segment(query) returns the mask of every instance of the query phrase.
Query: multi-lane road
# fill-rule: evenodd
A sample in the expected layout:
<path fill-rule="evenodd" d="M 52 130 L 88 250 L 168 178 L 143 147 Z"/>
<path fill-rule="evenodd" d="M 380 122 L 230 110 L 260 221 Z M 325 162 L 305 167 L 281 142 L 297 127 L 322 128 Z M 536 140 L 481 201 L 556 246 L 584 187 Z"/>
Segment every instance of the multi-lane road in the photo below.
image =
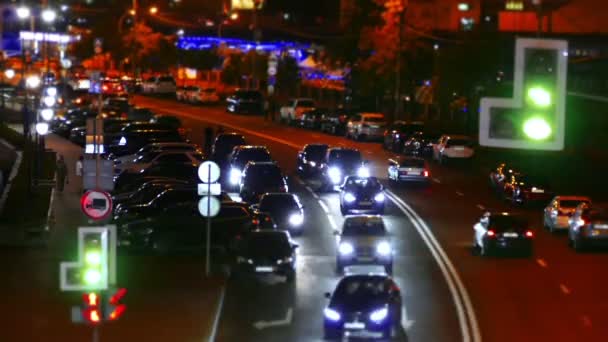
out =
<path fill-rule="evenodd" d="M 484 210 L 512 210 L 508 206 L 494 197 L 488 188 L 486 170 L 475 170 L 466 165 L 441 166 L 432 165 L 431 174 L 433 181 L 431 187 L 388 186 L 388 204 L 385 220 L 396 250 L 395 277 L 404 292 L 405 315 L 402 324 L 401 340 L 420 341 L 605 341 L 608 337 L 608 296 L 604 295 L 607 280 L 608 254 L 594 252 L 578 254 L 569 249 L 564 235 L 553 236 L 542 230 L 541 209 L 522 209 L 535 228 L 535 252 L 533 258 L 480 258 L 471 255 L 472 226 Z M 337 194 L 317 192 L 315 186 L 292 177 L 291 190 L 299 195 L 305 206 L 305 233 L 296 239 L 300 243 L 297 280 L 291 285 L 271 280 L 248 284 L 228 283 L 217 336 L 218 341 L 248 340 L 253 341 L 313 341 L 322 339 L 322 310 L 326 302 L 324 293 L 331 290 L 339 278 L 334 272 L 336 248 L 333 230 L 339 228 L 342 222 Z M 203 143 L 203 129 L 209 125 L 243 133 L 251 144 L 267 145 L 273 156 L 288 174 L 294 174 L 296 153 L 304 144 L 315 142 L 357 147 L 371 163 L 374 175 L 386 179 L 387 159 L 392 155 L 375 143 L 361 143 L 302 129 L 287 127 L 257 117 L 228 114 L 221 108 L 191 106 L 164 99 L 136 97 L 135 102 L 158 112 L 181 117 L 186 127 L 190 129 L 193 142 Z"/>

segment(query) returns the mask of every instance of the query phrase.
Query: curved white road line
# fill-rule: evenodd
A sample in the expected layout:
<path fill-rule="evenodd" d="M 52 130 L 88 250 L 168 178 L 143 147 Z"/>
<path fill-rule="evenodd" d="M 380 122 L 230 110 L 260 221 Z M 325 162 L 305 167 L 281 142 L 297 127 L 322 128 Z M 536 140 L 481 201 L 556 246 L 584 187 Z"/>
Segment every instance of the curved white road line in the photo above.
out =
<path fill-rule="evenodd" d="M 456 308 L 461 331 L 463 338 L 463 342 L 480 342 L 482 339 L 475 313 L 468 293 L 456 269 L 430 229 L 418 214 L 406 203 L 391 191 L 386 188 L 387 197 L 408 217 L 431 252 L 442 272 L 454 301 Z"/>
<path fill-rule="evenodd" d="M 427 246 L 438 264 L 447 283 L 455 304 L 463 338 L 463 342 L 481 342 L 482 338 L 470 298 L 459 275 L 451 261 L 434 236 L 431 230 L 415 211 L 406 203 L 389 190 L 387 188 L 386 192 L 393 203 L 402 210 L 412 223 Z M 177 108 L 168 108 L 157 104 L 157 107 L 163 109 L 169 113 L 176 114 L 198 121 L 211 123 L 236 130 L 268 140 L 276 142 L 293 148 L 299 150 L 302 146 L 286 140 L 228 123 L 208 118 L 202 118 Z M 336 226 L 332 219 L 329 215 L 330 225 Z"/>

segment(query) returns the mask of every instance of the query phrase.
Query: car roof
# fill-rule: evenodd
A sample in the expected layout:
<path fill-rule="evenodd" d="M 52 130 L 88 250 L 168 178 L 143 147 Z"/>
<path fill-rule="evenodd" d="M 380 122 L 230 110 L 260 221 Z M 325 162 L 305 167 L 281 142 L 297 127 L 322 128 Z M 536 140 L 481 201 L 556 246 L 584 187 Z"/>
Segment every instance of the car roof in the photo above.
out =
<path fill-rule="evenodd" d="M 257 145 L 238 145 L 240 146 L 236 146 L 235 149 L 240 151 L 241 150 L 261 149 L 267 150 L 269 149 L 265 146 Z"/>
<path fill-rule="evenodd" d="M 585 196 L 567 195 L 559 195 L 555 197 L 557 198 L 556 199 L 561 201 L 562 200 L 584 201 L 591 201 L 591 199 L 589 197 Z"/>

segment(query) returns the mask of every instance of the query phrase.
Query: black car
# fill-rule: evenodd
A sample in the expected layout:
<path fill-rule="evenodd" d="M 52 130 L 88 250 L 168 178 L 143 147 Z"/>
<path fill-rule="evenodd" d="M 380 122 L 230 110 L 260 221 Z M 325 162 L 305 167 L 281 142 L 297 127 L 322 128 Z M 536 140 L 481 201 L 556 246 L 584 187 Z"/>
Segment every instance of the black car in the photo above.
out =
<path fill-rule="evenodd" d="M 503 193 L 505 186 L 505 182 L 511 180 L 511 175 L 518 172 L 513 166 L 505 162 L 501 162 L 494 168 L 490 171 L 489 178 L 489 183 L 492 189 L 498 193 Z"/>
<path fill-rule="evenodd" d="M 211 149 L 211 159 L 215 161 L 221 167 L 227 162 L 227 158 L 236 146 L 246 145 L 245 137 L 241 134 L 232 132 L 230 133 L 226 133 L 218 134 L 215 139 Z"/>
<path fill-rule="evenodd" d="M 608 245 L 608 209 L 604 207 L 593 206 L 589 203 L 582 203 L 577 206 L 574 213 L 570 219 L 568 233 L 568 245 L 578 252 L 581 252 L 590 247 L 602 247 L 606 248 Z"/>
<path fill-rule="evenodd" d="M 420 132 L 414 132 L 403 144 L 403 148 L 401 152 L 402 153 L 409 156 L 422 157 L 432 157 L 433 153 L 433 144 L 436 143 L 439 137 L 437 135 Z"/>
<path fill-rule="evenodd" d="M 182 124 L 181 120 L 177 117 L 172 115 L 157 115 L 150 119 L 150 123 L 159 124 L 176 130 L 181 128 Z"/>
<path fill-rule="evenodd" d="M 173 186 L 165 189 L 144 203 L 137 202 L 125 203 L 114 210 L 114 220 L 118 225 L 135 218 L 145 218 L 160 215 L 177 205 L 181 205 L 184 203 L 189 203 L 193 204 L 197 203 L 200 197 L 198 195 L 195 187 L 188 186 L 184 187 L 177 187 Z"/>
<path fill-rule="evenodd" d="M 274 162 L 249 162 L 243 170 L 240 182 L 240 196 L 242 200 L 251 203 L 257 202 L 263 193 L 273 192 L 288 193 L 288 188 L 286 180 L 279 166 Z"/>
<path fill-rule="evenodd" d="M 183 142 L 182 136 L 175 130 L 139 130 L 121 134 L 118 139 L 118 144 L 113 144 L 107 147 L 106 148 L 106 153 L 112 154 L 113 158 L 121 157 L 126 155 L 133 154 L 146 145 L 154 143 L 173 142 Z"/>
<path fill-rule="evenodd" d="M 343 136 L 346 131 L 346 126 L 351 116 L 354 115 L 354 111 L 349 111 L 342 109 L 330 111 L 324 113 L 320 121 L 320 131 L 335 135 Z"/>
<path fill-rule="evenodd" d="M 264 111 L 264 99 L 262 93 L 256 90 L 236 90 L 234 94 L 230 96 L 226 99 L 227 103 L 226 111 L 234 113 L 243 113 L 262 114 Z"/>
<path fill-rule="evenodd" d="M 299 235 L 302 233 L 304 220 L 304 212 L 303 207 L 297 195 L 288 193 L 267 193 L 262 195 L 258 205 L 252 206 L 256 212 L 269 214 L 272 219 L 277 225 L 278 229 L 286 230 L 295 235 Z"/>
<path fill-rule="evenodd" d="M 554 197 L 554 194 L 549 187 L 546 181 L 538 177 L 528 175 L 521 173 L 515 172 L 508 175 L 506 181 L 504 182 L 503 193 L 504 198 L 509 201 L 514 205 L 519 205 L 536 204 L 544 206 Z"/>
<path fill-rule="evenodd" d="M 86 122 L 87 118 L 94 118 L 98 112 L 85 109 L 71 109 L 66 112 L 63 116 L 57 116 L 52 120 L 51 128 L 55 134 L 59 135 L 65 138 L 68 138 L 72 129 L 76 127 L 81 127 L 86 126 Z"/>
<path fill-rule="evenodd" d="M 128 114 L 127 112 L 127 117 L 129 120 L 140 121 L 145 122 L 151 120 L 154 116 L 154 114 L 150 109 L 146 108 L 140 107 L 134 106 L 136 107 L 130 107 Z"/>
<path fill-rule="evenodd" d="M 232 152 L 229 157 L 229 161 L 226 170 L 228 177 L 227 186 L 234 189 L 239 186 L 243 170 L 249 161 L 258 162 L 267 162 L 272 161 L 270 153 L 266 147 L 260 146 L 243 145 L 234 147 Z"/>
<path fill-rule="evenodd" d="M 508 213 L 492 213 L 486 212 L 474 226 L 474 231 L 473 252 L 486 256 L 499 251 L 513 251 L 522 253 L 527 256 L 533 255 L 533 243 L 534 233 L 530 228 L 527 219 L 522 216 Z"/>
<path fill-rule="evenodd" d="M 311 110 L 304 112 L 301 117 L 299 123 L 301 127 L 315 130 L 320 129 L 322 120 L 324 116 L 329 111 L 324 108 L 316 108 Z"/>
<path fill-rule="evenodd" d="M 396 121 L 387 128 L 384 133 L 383 147 L 388 150 L 399 153 L 402 152 L 404 143 L 407 140 L 416 132 L 422 132 L 424 129 L 424 124 L 421 122 L 414 122 Z"/>
<path fill-rule="evenodd" d="M 385 197 L 382 186 L 376 177 L 370 177 L 348 176 L 345 180 L 344 184 L 340 187 L 341 191 L 340 196 L 340 209 L 342 214 L 346 215 L 352 212 L 362 213 L 363 212 L 379 214 L 380 215 L 384 213 L 385 201 Z"/>
<path fill-rule="evenodd" d="M 385 339 L 389 339 L 396 335 L 401 323 L 402 307 L 402 301 L 400 289 L 391 277 L 385 274 L 370 274 L 354 274 L 343 277 L 338 283 L 333 293 L 325 293 L 330 302 L 324 310 L 324 338 L 331 340 L 341 340 L 346 333 L 351 337 L 369 338 L 373 336 Z"/>
<path fill-rule="evenodd" d="M 132 251 L 151 251 L 157 254 L 169 254 L 175 252 L 190 252 L 199 253 L 206 248 L 206 219 L 200 215 L 197 204 L 187 201 L 177 203 L 168 209 L 163 210 L 162 214 L 151 217 L 136 218 L 126 221 L 118 227 L 118 244 L 120 248 Z M 251 230 L 253 223 L 253 216 L 246 204 L 229 201 L 220 203 L 220 209 L 217 215 L 211 219 L 211 238 L 210 243 L 211 247 L 230 248 L 237 237 L 246 236 Z"/>
<path fill-rule="evenodd" d="M 238 277 L 246 274 L 261 275 L 276 274 L 285 276 L 288 282 L 294 281 L 296 274 L 295 264 L 296 262 L 296 248 L 299 246 L 292 241 L 288 232 L 279 230 L 260 230 L 251 232 L 243 237 L 237 244 L 235 253 L 236 257 L 233 274 Z"/>
<path fill-rule="evenodd" d="M 136 173 L 124 172 L 115 177 L 115 192 L 120 192 L 126 189 L 131 189 L 139 187 L 142 184 L 155 178 L 171 178 L 188 181 L 196 182 L 198 179 L 198 165 L 189 163 L 183 164 L 161 164 L 153 165 L 148 168 Z"/>
<path fill-rule="evenodd" d="M 321 178 L 322 188 L 326 190 L 332 190 L 343 183 L 345 178 L 350 175 L 369 176 L 369 171 L 362 158 L 361 153 L 359 150 L 352 148 L 330 148 L 327 152 L 322 164 Z"/>
<path fill-rule="evenodd" d="M 129 103 L 129 99 L 126 97 L 112 97 L 105 100 L 104 110 L 117 112 L 119 117 L 127 117 L 129 112 L 131 108 L 131 104 Z"/>
<path fill-rule="evenodd" d="M 152 179 L 142 184 L 138 187 L 134 189 L 128 189 L 128 191 L 123 191 L 119 193 L 114 193 L 112 196 L 112 200 L 114 209 L 123 203 L 130 202 L 137 202 L 141 203 L 146 201 L 145 198 L 151 199 L 149 194 L 157 194 L 167 188 L 174 186 L 181 186 L 186 185 L 195 186 L 194 183 L 183 180 L 179 180 L 171 178 L 152 178 Z"/>
<path fill-rule="evenodd" d="M 323 163 L 325 156 L 329 147 L 327 144 L 322 144 L 316 143 L 314 144 L 309 144 L 305 145 L 302 151 L 298 152 L 296 165 L 298 174 L 302 177 L 308 177 L 316 175 L 321 171 L 321 167 Z"/>

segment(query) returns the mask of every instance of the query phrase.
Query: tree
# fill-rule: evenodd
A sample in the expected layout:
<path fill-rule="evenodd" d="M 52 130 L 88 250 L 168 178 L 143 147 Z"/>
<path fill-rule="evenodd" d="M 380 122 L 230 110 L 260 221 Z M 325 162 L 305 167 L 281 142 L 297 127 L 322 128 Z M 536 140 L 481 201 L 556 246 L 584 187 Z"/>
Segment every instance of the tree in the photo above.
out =
<path fill-rule="evenodd" d="M 300 81 L 299 72 L 299 68 L 296 60 L 292 56 L 286 55 L 279 59 L 276 78 L 276 83 L 277 89 L 281 92 L 285 94 L 291 94 L 295 92 L 296 87 Z"/>
<path fill-rule="evenodd" d="M 152 28 L 148 26 L 143 22 L 138 22 L 131 30 L 124 35 L 123 40 L 124 45 L 131 51 L 132 58 L 134 58 L 136 65 L 146 67 L 153 67 L 146 58 L 159 51 L 163 42 L 164 41 L 170 39 L 164 36 L 160 33 L 154 32 Z"/>

